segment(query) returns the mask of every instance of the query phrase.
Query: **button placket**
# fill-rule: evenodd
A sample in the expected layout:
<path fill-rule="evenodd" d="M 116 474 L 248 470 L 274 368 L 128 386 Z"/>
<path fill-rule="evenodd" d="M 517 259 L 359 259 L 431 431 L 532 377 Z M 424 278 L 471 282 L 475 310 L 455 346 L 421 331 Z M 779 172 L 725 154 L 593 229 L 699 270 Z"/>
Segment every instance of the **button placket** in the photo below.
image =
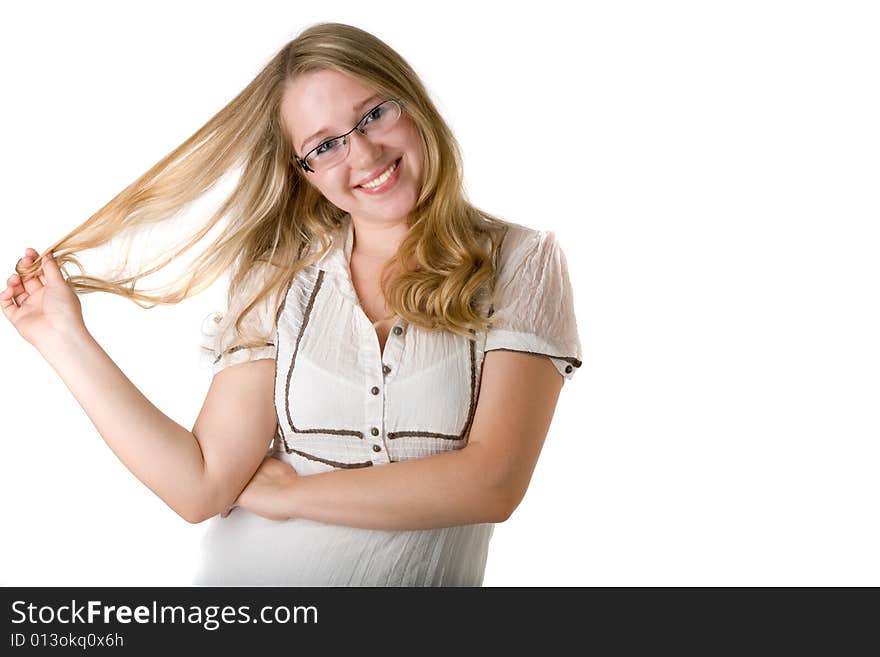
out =
<path fill-rule="evenodd" d="M 367 419 L 373 423 L 369 427 L 369 433 L 375 441 L 370 446 L 373 453 L 382 453 L 382 429 L 385 419 L 385 390 L 384 373 L 375 365 L 370 365 L 370 378 L 379 379 L 378 385 L 372 385 L 369 390 L 367 406 Z M 387 462 L 387 455 L 374 457 L 374 462 Z"/>
<path fill-rule="evenodd" d="M 374 453 L 378 453 L 382 452 L 382 430 L 381 428 L 384 424 L 385 406 L 384 389 L 377 385 L 373 385 L 369 390 L 367 397 L 366 408 L 366 418 L 369 423 L 368 428 L 369 434 L 372 440 L 365 441 L 372 443 L 371 448 Z M 388 457 L 378 456 L 374 462 L 386 462 Z"/>
<path fill-rule="evenodd" d="M 370 357 L 363 359 L 367 389 L 365 397 L 365 420 L 370 438 L 364 442 L 371 443 L 370 447 L 373 452 L 378 453 L 382 452 L 382 445 L 375 442 L 381 443 L 381 436 L 384 423 L 385 407 L 385 389 L 384 376 L 380 366 L 376 365 L 381 361 L 377 357 L 378 341 L 373 327 L 369 324 L 364 314 L 364 328 L 365 334 L 364 341 L 365 353 L 371 353 Z M 373 458 L 374 463 L 388 462 L 388 458 L 384 453 Z"/>
<path fill-rule="evenodd" d="M 382 428 L 385 422 L 385 405 L 387 400 L 389 377 L 396 369 L 403 346 L 403 338 L 405 331 L 400 320 L 392 329 L 381 354 L 380 370 L 381 384 L 372 386 L 370 390 L 370 398 L 381 398 L 381 412 L 377 417 L 376 426 L 370 426 L 370 434 L 376 438 L 376 442 L 372 444 L 371 448 L 374 453 L 384 452 L 384 461 L 390 458 L 387 449 L 383 451 Z"/>
<path fill-rule="evenodd" d="M 379 428 L 375 426 L 371 428 L 370 432 L 372 436 L 379 436 L 381 432 Z M 379 452 L 382 450 L 382 446 L 375 442 L 372 446 L 372 450 L 375 452 Z"/>
<path fill-rule="evenodd" d="M 403 347 L 405 331 L 403 325 L 403 320 L 399 320 L 397 324 L 392 329 L 390 334 L 387 338 L 383 356 L 382 371 L 384 376 L 391 374 L 399 364 L 400 357 Z"/>

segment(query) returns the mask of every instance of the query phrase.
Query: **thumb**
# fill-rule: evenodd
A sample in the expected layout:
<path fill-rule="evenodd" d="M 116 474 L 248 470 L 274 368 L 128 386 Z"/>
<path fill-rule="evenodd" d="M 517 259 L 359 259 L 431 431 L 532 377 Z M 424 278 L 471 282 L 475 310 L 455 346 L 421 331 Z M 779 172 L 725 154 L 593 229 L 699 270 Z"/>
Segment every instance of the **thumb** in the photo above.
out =
<path fill-rule="evenodd" d="M 47 282 L 51 281 L 53 283 L 66 283 L 60 269 L 55 260 L 51 251 L 47 251 L 41 258 L 41 264 L 43 272 L 46 278 Z"/>

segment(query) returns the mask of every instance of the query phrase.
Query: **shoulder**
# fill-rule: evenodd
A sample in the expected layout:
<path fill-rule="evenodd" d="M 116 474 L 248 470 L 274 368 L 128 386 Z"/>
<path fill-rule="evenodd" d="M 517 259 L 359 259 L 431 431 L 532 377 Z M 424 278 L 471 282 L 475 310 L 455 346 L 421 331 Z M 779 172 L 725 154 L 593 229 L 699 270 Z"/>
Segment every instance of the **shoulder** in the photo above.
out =
<path fill-rule="evenodd" d="M 261 258 L 251 262 L 236 264 L 240 269 L 240 276 L 236 281 L 230 273 L 228 292 L 228 309 L 241 313 L 250 308 L 247 314 L 265 316 L 266 320 L 270 317 L 274 318 L 290 287 L 291 277 L 287 269 Z"/>
<path fill-rule="evenodd" d="M 508 228 L 499 246 L 499 252 L 496 257 L 496 276 L 501 277 L 510 276 L 523 269 L 537 264 L 559 248 L 554 232 L 549 230 L 541 230 L 520 224 L 507 221 Z"/>

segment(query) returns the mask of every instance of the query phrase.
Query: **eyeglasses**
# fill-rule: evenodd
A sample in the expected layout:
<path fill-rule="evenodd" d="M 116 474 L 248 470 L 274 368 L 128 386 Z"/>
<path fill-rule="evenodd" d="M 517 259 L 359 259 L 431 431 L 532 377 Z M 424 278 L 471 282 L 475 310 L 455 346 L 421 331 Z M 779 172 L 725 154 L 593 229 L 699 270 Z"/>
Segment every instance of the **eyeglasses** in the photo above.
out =
<path fill-rule="evenodd" d="M 355 127 L 343 135 L 326 140 L 310 151 L 304 158 L 300 159 L 294 155 L 293 159 L 307 172 L 325 171 L 343 161 L 347 156 L 350 150 L 350 141 L 348 137 L 353 131 L 357 130 L 363 135 L 378 135 L 384 133 L 396 123 L 401 116 L 404 103 L 397 99 L 389 99 L 378 105 L 365 114 Z"/>

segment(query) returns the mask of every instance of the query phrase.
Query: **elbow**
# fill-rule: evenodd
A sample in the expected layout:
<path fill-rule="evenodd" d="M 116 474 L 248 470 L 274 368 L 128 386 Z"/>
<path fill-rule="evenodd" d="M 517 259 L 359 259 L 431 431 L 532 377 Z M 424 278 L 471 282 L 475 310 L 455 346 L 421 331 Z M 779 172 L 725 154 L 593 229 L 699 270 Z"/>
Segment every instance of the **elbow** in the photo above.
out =
<path fill-rule="evenodd" d="M 508 520 L 518 506 L 522 496 L 508 492 L 498 495 L 496 503 L 494 507 L 491 521 L 495 523 L 502 523 Z"/>
<path fill-rule="evenodd" d="M 172 510 L 177 515 L 190 524 L 198 524 L 205 520 L 208 516 L 200 509 L 193 504 L 175 501 L 171 503 L 169 500 L 162 498 L 168 508 Z"/>
<path fill-rule="evenodd" d="M 227 501 L 221 502 L 221 498 L 218 492 L 215 488 L 206 485 L 199 492 L 187 500 L 187 504 L 177 511 L 182 518 L 191 524 L 199 524 L 221 513 L 222 509 L 227 509 L 234 501 Z"/>
<path fill-rule="evenodd" d="M 480 499 L 486 500 L 483 510 L 483 517 L 489 516 L 485 521 L 493 523 L 499 523 L 507 521 L 522 499 L 525 492 L 513 476 L 508 468 L 504 466 L 503 461 L 494 457 L 478 443 L 470 443 L 460 454 L 468 454 L 473 468 L 471 475 L 474 481 L 479 482 L 479 489 Z"/>
<path fill-rule="evenodd" d="M 200 510 L 196 509 L 175 509 L 178 515 L 191 524 L 199 524 L 208 518 L 209 516 Z"/>
<path fill-rule="evenodd" d="M 200 504 L 194 499 L 190 504 L 173 509 L 175 512 L 190 524 L 199 524 L 216 515 L 216 512 L 206 504 Z"/>
<path fill-rule="evenodd" d="M 209 518 L 203 514 L 184 514 L 180 513 L 181 517 L 189 523 L 192 524 L 199 524 Z"/>
<path fill-rule="evenodd" d="M 497 523 L 505 522 L 509 519 L 524 499 L 529 484 L 529 480 L 518 477 L 508 473 L 504 473 L 497 478 L 494 488 L 496 492 L 495 500 L 497 500 L 496 509 Z"/>
<path fill-rule="evenodd" d="M 495 524 L 499 524 L 504 522 L 508 520 L 512 512 L 509 509 L 502 508 L 492 516 L 491 522 Z"/>

